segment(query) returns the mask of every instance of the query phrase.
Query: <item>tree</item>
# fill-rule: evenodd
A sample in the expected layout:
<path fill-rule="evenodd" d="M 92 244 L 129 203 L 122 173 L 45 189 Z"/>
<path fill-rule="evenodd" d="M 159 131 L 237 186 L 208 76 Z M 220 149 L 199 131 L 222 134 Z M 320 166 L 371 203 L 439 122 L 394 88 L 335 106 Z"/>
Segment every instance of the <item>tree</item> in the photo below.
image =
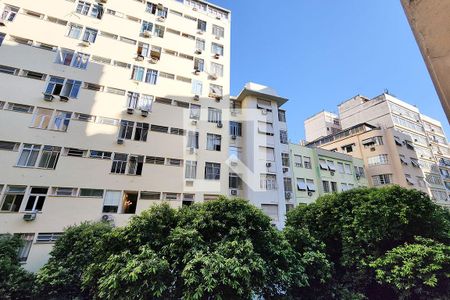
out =
<path fill-rule="evenodd" d="M 421 236 L 448 244 L 450 237 L 449 213 L 432 202 L 427 195 L 418 191 L 404 189 L 397 186 L 392 186 L 387 188 L 357 189 L 346 192 L 327 195 L 320 198 L 313 204 L 295 209 L 288 214 L 287 227 L 296 228 L 307 228 L 314 238 L 324 243 L 326 256 L 333 264 L 333 273 L 334 289 L 333 294 L 337 295 L 341 292 L 352 295 L 364 295 L 372 299 L 385 299 L 395 297 L 395 293 L 389 286 L 381 285 L 377 282 L 374 270 L 368 265 L 386 252 L 405 243 L 413 242 L 415 236 Z"/>
<path fill-rule="evenodd" d="M 68 299 L 73 298 L 88 298 L 88 293 L 82 289 L 82 276 L 88 266 L 99 256 L 103 250 L 100 246 L 102 242 L 103 237 L 112 230 L 110 224 L 105 222 L 91 223 L 87 222 L 76 226 L 72 226 L 67 228 L 64 233 L 56 242 L 50 254 L 50 258 L 48 262 L 38 273 L 36 279 L 37 288 L 35 293 L 44 298 L 48 297 Z"/>
<path fill-rule="evenodd" d="M 381 283 L 391 286 L 396 292 L 400 299 L 450 299 L 450 246 L 435 242 L 434 240 L 416 237 L 414 243 L 399 246 L 389 251 L 369 265 L 375 269 L 377 280 Z"/>
<path fill-rule="evenodd" d="M 24 270 L 20 265 L 18 258 L 18 252 L 24 241 L 18 235 L 14 236 L 7 234 L 5 235 L 0 235 L 0 294 L 2 299 L 30 299 L 32 296 L 33 282 L 34 278 L 32 274 Z"/>

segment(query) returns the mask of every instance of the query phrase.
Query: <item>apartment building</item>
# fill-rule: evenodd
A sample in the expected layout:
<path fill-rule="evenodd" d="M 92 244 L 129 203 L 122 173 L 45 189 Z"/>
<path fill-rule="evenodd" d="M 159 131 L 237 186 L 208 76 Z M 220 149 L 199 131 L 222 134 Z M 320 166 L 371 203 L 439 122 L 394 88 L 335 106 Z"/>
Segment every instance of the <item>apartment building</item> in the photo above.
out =
<path fill-rule="evenodd" d="M 289 143 L 292 173 L 293 174 L 292 189 L 294 203 L 289 203 L 289 209 L 295 205 L 304 205 L 312 203 L 319 197 L 329 193 L 346 191 L 355 188 L 368 186 L 368 182 L 363 160 L 352 156 L 334 151 L 300 145 Z"/>
<path fill-rule="evenodd" d="M 405 12 L 431 77 L 447 117 L 447 121 L 450 120 L 450 86 L 448 83 L 450 80 L 448 69 L 448 61 L 450 58 L 450 35 L 447 29 L 450 25 L 449 13 L 450 9 L 450 2 L 446 1 L 438 0 L 416 1 L 412 0 L 401 0 Z"/>
<path fill-rule="evenodd" d="M 193 0 L 161 0 L 157 2 L 138 0 L 103 0 L 99 1 L 51 0 L 32 1 L 18 0 L 0 0 L 0 122 L 2 130 L 0 134 L 0 231 L 21 234 L 27 242 L 20 255 L 27 269 L 35 271 L 45 262 L 53 243 L 67 226 L 87 220 L 106 220 L 118 226 L 125 224 L 129 217 L 165 200 L 175 207 L 198 201 L 212 200 L 223 194 L 229 194 L 229 169 L 226 165 L 230 143 L 228 113 L 230 105 L 230 11 L 206 2 Z"/>
<path fill-rule="evenodd" d="M 305 120 L 304 125 L 305 127 L 306 141 L 313 141 L 322 137 L 328 136 L 328 135 L 337 133 L 342 129 L 340 123 L 339 116 L 333 113 L 325 111 L 322 111 Z"/>
<path fill-rule="evenodd" d="M 292 192 L 292 179 L 289 152 L 286 112 L 280 107 L 289 100 L 281 97 L 271 88 L 253 83 L 248 83 L 237 97 L 231 97 L 230 118 L 230 156 L 229 160 L 230 170 L 229 180 L 230 194 L 249 199 L 251 203 L 260 208 L 272 218 L 273 224 L 280 228 L 284 226 L 287 203 L 293 203 L 288 192 Z"/>

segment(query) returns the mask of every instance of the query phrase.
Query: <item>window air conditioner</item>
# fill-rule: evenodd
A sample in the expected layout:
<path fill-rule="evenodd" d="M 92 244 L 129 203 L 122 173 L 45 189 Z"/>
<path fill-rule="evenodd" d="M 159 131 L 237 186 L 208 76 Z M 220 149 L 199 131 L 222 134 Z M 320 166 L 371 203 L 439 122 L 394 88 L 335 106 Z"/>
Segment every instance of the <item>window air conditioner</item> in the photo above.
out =
<path fill-rule="evenodd" d="M 60 101 L 64 102 L 68 102 L 69 100 L 69 98 L 65 96 L 59 95 Z"/>
<path fill-rule="evenodd" d="M 285 199 L 291 199 L 292 197 L 292 193 L 290 192 L 285 192 Z"/>
<path fill-rule="evenodd" d="M 101 220 L 105 222 L 112 222 L 114 219 L 112 215 L 108 215 L 104 214 L 106 215 L 102 215 Z"/>
<path fill-rule="evenodd" d="M 23 215 L 23 220 L 24 220 L 28 222 L 30 221 L 34 221 L 36 218 L 36 214 L 35 212 L 33 213 L 27 213 Z"/>
<path fill-rule="evenodd" d="M 161 16 L 160 15 L 157 19 L 158 21 L 163 22 L 165 21 L 165 17 Z"/>
<path fill-rule="evenodd" d="M 333 176 L 335 175 L 335 172 L 334 171 L 330 171 L 330 175 Z"/>
<path fill-rule="evenodd" d="M 287 173 L 289 170 L 289 168 L 283 168 L 283 173 Z"/>
<path fill-rule="evenodd" d="M 218 78 L 216 74 L 210 74 L 210 79 L 214 80 L 218 80 L 216 79 Z"/>
<path fill-rule="evenodd" d="M 202 50 L 200 49 L 196 49 L 195 53 L 199 55 L 202 54 Z"/>
<path fill-rule="evenodd" d="M 220 54 L 216 53 L 214 56 L 215 59 L 219 59 L 220 58 Z"/>
<path fill-rule="evenodd" d="M 194 69 L 194 73 L 195 75 L 199 75 L 201 71 L 199 70 L 201 69 Z"/>
<path fill-rule="evenodd" d="M 136 58 L 137 61 L 143 61 L 144 60 L 144 56 L 139 54 Z"/>
<path fill-rule="evenodd" d="M 109 1 L 107 0 L 99 0 L 100 3 L 103 3 L 105 4 Z"/>
<path fill-rule="evenodd" d="M 122 138 L 118 138 L 117 140 L 117 144 L 122 145 L 124 143 L 124 139 Z"/>
<path fill-rule="evenodd" d="M 267 115 L 268 111 L 266 109 L 262 109 L 261 112 L 263 115 Z"/>
<path fill-rule="evenodd" d="M 269 169 L 272 165 L 272 163 L 268 162 L 266 164 L 267 169 L 268 167 Z"/>
<path fill-rule="evenodd" d="M 159 59 L 155 57 L 151 57 L 149 61 L 151 64 L 155 64 L 158 63 Z"/>
<path fill-rule="evenodd" d="M 49 102 L 53 101 L 54 97 L 53 95 L 47 93 L 43 93 L 44 98 L 43 96 L 43 98 L 44 100 Z"/>
<path fill-rule="evenodd" d="M 196 101 L 199 101 L 200 100 L 200 96 L 198 95 L 196 95 L 192 98 Z"/>
<path fill-rule="evenodd" d="M 190 147 L 189 149 L 189 153 L 192 154 L 196 153 L 195 152 L 195 148 L 194 147 Z"/>
<path fill-rule="evenodd" d="M 238 195 L 238 191 L 236 189 L 232 189 L 231 188 L 230 193 L 232 196 L 237 196 Z"/>
<path fill-rule="evenodd" d="M 152 35 L 151 31 L 146 30 L 143 32 L 143 36 L 147 38 L 151 38 L 152 36 Z"/>
<path fill-rule="evenodd" d="M 149 112 L 148 110 L 142 109 L 141 112 L 141 116 L 146 117 L 148 116 Z"/>
<path fill-rule="evenodd" d="M 236 135 L 232 135 L 231 138 L 232 140 L 236 140 L 237 136 L 236 138 Z"/>
<path fill-rule="evenodd" d="M 133 114 L 134 112 L 134 108 L 130 107 L 127 108 L 127 113 L 129 114 Z"/>
<path fill-rule="evenodd" d="M 312 191 L 308 191 L 308 196 L 310 196 L 310 198 L 313 194 L 313 192 Z"/>
<path fill-rule="evenodd" d="M 192 120 L 191 123 L 193 125 L 197 125 L 197 120 Z"/>
<path fill-rule="evenodd" d="M 220 128 L 224 127 L 223 126 L 223 125 L 220 121 L 218 124 L 217 122 L 217 127 Z"/>
<path fill-rule="evenodd" d="M 82 41 L 81 44 L 81 46 L 85 47 L 89 47 L 91 44 L 91 42 L 89 41 Z"/>

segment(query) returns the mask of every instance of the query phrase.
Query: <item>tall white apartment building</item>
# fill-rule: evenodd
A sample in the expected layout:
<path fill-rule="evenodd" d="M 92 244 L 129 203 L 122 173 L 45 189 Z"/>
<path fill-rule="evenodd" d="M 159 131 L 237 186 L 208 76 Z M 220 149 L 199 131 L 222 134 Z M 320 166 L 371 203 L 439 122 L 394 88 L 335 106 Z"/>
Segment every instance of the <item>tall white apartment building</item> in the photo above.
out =
<path fill-rule="evenodd" d="M 20 254 L 26 268 L 35 271 L 45 262 L 52 245 L 66 226 L 88 220 L 108 220 L 119 226 L 125 224 L 130 217 L 164 200 L 176 207 L 198 201 L 216 199 L 218 195 L 236 193 L 229 190 L 229 168 L 226 164 L 230 142 L 228 112 L 230 105 L 230 11 L 206 2 L 191 0 L 102 0 L 98 1 L 64 0 L 0 0 L 0 167 L 0 233 L 21 233 L 27 242 Z"/>

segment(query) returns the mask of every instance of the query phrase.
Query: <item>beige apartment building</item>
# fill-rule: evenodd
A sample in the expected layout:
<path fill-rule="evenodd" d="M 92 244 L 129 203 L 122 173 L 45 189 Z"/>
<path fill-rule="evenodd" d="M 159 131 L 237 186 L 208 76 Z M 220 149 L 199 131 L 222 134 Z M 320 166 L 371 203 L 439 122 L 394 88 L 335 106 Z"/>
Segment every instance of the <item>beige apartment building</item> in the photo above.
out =
<path fill-rule="evenodd" d="M 230 11 L 206 2 L 191 0 L 161 0 L 156 2 L 139 0 L 78 1 L 72 0 L 0 0 L 0 122 L 3 129 L 0 133 L 0 233 L 21 233 L 27 242 L 20 256 L 28 270 L 36 270 L 45 262 L 52 245 L 66 226 L 88 220 L 106 220 L 121 226 L 134 214 L 165 200 L 175 207 L 194 202 L 216 199 L 218 195 L 230 195 L 228 166 L 229 130 L 228 112 L 230 105 Z"/>
<path fill-rule="evenodd" d="M 433 81 L 448 120 L 450 120 L 450 75 L 449 71 L 450 49 L 450 33 L 448 29 L 450 26 L 450 2 L 443 0 L 429 0 L 423 1 L 405 0 L 401 0 L 405 12 L 431 77 Z"/>
<path fill-rule="evenodd" d="M 426 191 L 441 204 L 448 205 L 449 179 L 448 165 L 450 156 L 449 146 L 440 122 L 429 117 L 422 115 L 417 107 L 411 105 L 391 95 L 385 93 L 372 99 L 358 95 L 344 102 L 339 105 L 339 119 L 343 129 L 340 133 L 313 141 L 311 145 L 319 146 L 328 149 L 355 155 L 364 159 L 372 185 L 387 184 L 393 183 Z M 380 142 L 375 139 L 375 143 L 383 143 L 377 147 L 365 147 L 365 143 L 371 138 L 380 136 Z"/>
<path fill-rule="evenodd" d="M 325 111 L 323 111 L 314 115 L 306 120 L 304 124 L 305 127 L 306 141 L 312 141 L 338 132 L 342 129 L 340 123 L 339 116 L 333 113 Z"/>

